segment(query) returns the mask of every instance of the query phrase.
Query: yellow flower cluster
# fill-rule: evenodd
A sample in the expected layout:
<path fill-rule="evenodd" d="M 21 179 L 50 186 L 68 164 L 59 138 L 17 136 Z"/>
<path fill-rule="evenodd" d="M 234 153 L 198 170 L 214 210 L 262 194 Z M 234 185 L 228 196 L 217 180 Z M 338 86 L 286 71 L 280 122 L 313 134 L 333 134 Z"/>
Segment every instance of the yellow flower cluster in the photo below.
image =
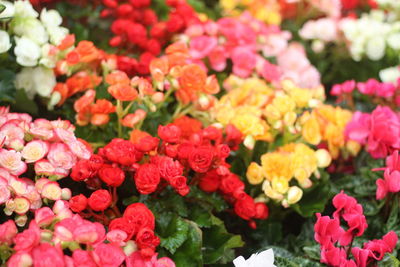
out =
<path fill-rule="evenodd" d="M 347 124 L 352 118 L 352 111 L 342 109 L 339 107 L 335 107 L 328 105 L 320 105 L 309 112 L 307 111 L 301 116 L 300 121 L 302 132 L 302 136 L 306 142 L 313 145 L 317 145 L 322 142 L 326 142 L 330 153 L 334 159 L 338 158 L 341 148 L 345 149 L 344 153 L 348 152 L 352 154 L 353 156 L 357 154 L 361 148 L 359 144 L 353 141 L 346 141 L 344 135 L 344 131 Z"/>
<path fill-rule="evenodd" d="M 303 143 L 289 143 L 279 148 L 275 151 L 264 154 L 261 158 L 261 166 L 254 162 L 249 165 L 246 176 L 250 184 L 258 184 L 262 183 L 262 187 L 263 191 L 267 197 L 281 202 L 286 207 L 297 202 L 301 199 L 303 193 L 301 188 L 307 188 L 311 186 L 312 182 L 310 178 L 312 174 L 319 178 L 318 168 L 324 168 L 330 165 L 331 159 L 330 154 L 324 149 L 319 149 L 315 151 Z M 299 186 L 294 185 L 293 178 Z"/>
<path fill-rule="evenodd" d="M 266 84 L 264 80 L 257 78 L 242 79 L 232 75 L 224 83 L 224 87 L 230 91 L 221 98 L 214 108 L 214 115 L 217 121 L 225 125 L 232 124 L 242 132 L 246 136 L 246 140 L 253 140 L 245 142 L 250 149 L 256 140 L 260 140 L 272 142 L 279 133 L 289 132 L 292 136 L 300 135 L 299 115 L 305 110 L 320 104 L 325 97 L 323 88 L 308 89 L 298 88 L 289 80 L 281 83 L 281 88 L 275 88 Z"/>
<path fill-rule="evenodd" d="M 280 25 L 282 18 L 280 12 L 280 6 L 277 0 L 220 0 L 220 4 L 226 14 L 229 15 L 238 16 L 245 10 L 249 11 L 254 17 L 269 24 Z"/>
<path fill-rule="evenodd" d="M 286 207 L 299 201 L 303 193 L 302 189 L 312 186 L 311 176 L 319 177 L 318 168 L 325 168 L 335 159 L 342 155 L 346 157 L 349 153 L 354 155 L 358 153 L 360 145 L 354 142 L 345 140 L 344 133 L 345 126 L 352 119 L 352 112 L 350 111 L 324 104 L 325 96 L 323 87 L 309 89 L 297 87 L 294 83 L 288 80 L 283 81 L 276 85 L 267 84 L 264 80 L 255 77 L 243 79 L 231 75 L 224 83 L 224 88 L 228 91 L 215 105 L 212 111 L 213 115 L 218 122 L 225 125 L 232 124 L 245 135 L 244 145 L 249 149 L 253 148 L 257 140 L 265 141 L 271 143 L 270 151 L 261 157 L 261 166 L 254 162 L 250 164 L 247 170 L 247 179 L 252 184 L 262 184 L 263 196 L 280 202 Z M 326 149 L 314 150 L 310 147 L 326 144 Z M 280 147 L 275 148 L 279 142 Z"/>

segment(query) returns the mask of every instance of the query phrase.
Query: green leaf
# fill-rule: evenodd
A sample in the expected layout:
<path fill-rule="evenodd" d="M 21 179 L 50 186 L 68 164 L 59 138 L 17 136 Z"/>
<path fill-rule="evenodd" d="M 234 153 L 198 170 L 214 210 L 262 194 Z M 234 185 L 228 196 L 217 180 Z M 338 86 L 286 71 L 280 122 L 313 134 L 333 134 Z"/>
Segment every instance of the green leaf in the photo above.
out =
<path fill-rule="evenodd" d="M 15 98 L 15 103 L 14 107 L 17 111 L 21 112 L 25 112 L 36 115 L 38 114 L 38 108 L 35 102 L 27 97 L 25 90 L 21 89 L 22 90 L 17 90 Z"/>
<path fill-rule="evenodd" d="M 186 221 L 179 217 L 175 216 L 171 221 L 168 227 L 168 237 L 164 238 L 163 236 L 161 239 L 161 243 L 160 245 L 165 248 L 172 254 L 174 254 L 177 249 L 178 248 L 183 244 L 188 237 L 189 225 Z"/>
<path fill-rule="evenodd" d="M 0 4 L 0 13 L 2 13 L 6 8 L 6 6 L 2 4 Z"/>
<path fill-rule="evenodd" d="M 320 250 L 319 245 L 315 245 L 311 246 L 303 247 L 304 252 L 306 253 L 308 257 L 312 259 L 319 260 L 320 258 Z"/>
<path fill-rule="evenodd" d="M 5 69 L 0 69 L 0 102 L 4 101 L 7 102 L 14 102 L 16 90 L 14 84 L 15 77 L 15 73 L 9 70 Z"/>
<path fill-rule="evenodd" d="M 175 253 L 172 257 L 177 267 L 199 267 L 203 266 L 202 245 L 202 233 L 201 229 L 196 225 L 198 224 L 188 220 L 184 220 L 189 224 L 189 228 L 186 241 L 184 242 L 182 246 L 177 249 Z"/>
<path fill-rule="evenodd" d="M 312 217 L 315 213 L 323 211 L 327 202 L 330 198 L 331 193 L 330 192 L 330 185 L 328 182 L 327 174 L 322 172 L 322 176 L 318 182 L 318 184 L 309 189 L 304 189 L 304 194 L 301 200 L 297 203 L 291 206 L 294 210 L 304 217 Z"/>
<path fill-rule="evenodd" d="M 396 195 L 391 203 L 392 203 L 392 206 L 390 214 L 386 224 L 386 231 L 388 231 L 393 230 L 397 225 L 398 227 L 398 215 L 399 203 L 398 196 Z"/>
<path fill-rule="evenodd" d="M 275 257 L 275 262 L 274 260 L 275 265 L 279 266 L 280 267 L 300 267 L 300 265 L 289 259 L 280 257 Z"/>

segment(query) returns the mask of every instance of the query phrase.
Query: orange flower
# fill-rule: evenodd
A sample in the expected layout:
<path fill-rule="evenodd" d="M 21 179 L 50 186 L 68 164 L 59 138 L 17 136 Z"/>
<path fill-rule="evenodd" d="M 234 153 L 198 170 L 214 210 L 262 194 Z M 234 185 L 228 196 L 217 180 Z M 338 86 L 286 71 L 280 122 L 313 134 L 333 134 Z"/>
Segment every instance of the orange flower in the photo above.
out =
<path fill-rule="evenodd" d="M 137 98 L 138 94 L 137 90 L 130 86 L 131 85 L 121 84 L 114 84 L 116 85 L 112 85 L 108 88 L 108 92 L 116 99 L 122 101 L 132 101 Z"/>
<path fill-rule="evenodd" d="M 137 109 L 134 114 L 129 114 L 124 117 L 121 122 L 123 126 L 133 128 L 137 123 L 145 118 L 147 113 L 143 110 L 141 109 Z"/>
<path fill-rule="evenodd" d="M 57 83 L 53 90 L 53 92 L 59 92 L 61 96 L 61 98 L 59 102 L 58 101 L 57 106 L 61 106 L 66 100 L 68 97 L 69 90 L 67 85 L 64 83 Z"/>
<path fill-rule="evenodd" d="M 138 130 L 133 130 L 132 132 L 131 130 L 130 137 L 130 141 L 135 144 L 135 143 L 139 143 L 142 138 L 149 136 L 152 136 L 146 132 Z"/>
<path fill-rule="evenodd" d="M 74 51 L 69 52 L 66 56 L 66 61 L 68 64 L 69 65 L 74 65 L 79 63 L 80 61 L 80 56 L 78 52 L 77 54 L 77 52 L 73 50 Z"/>
<path fill-rule="evenodd" d="M 115 112 L 116 108 L 111 102 L 105 99 L 100 99 L 96 100 L 96 103 L 91 106 L 91 113 L 94 114 L 98 113 L 101 114 L 107 114 Z"/>
<path fill-rule="evenodd" d="M 177 42 L 170 45 L 166 48 L 165 53 L 168 55 L 178 53 L 188 54 L 189 52 L 188 48 L 186 44 L 187 43 L 181 42 Z"/>
<path fill-rule="evenodd" d="M 184 104 L 188 104 L 192 101 L 195 101 L 197 98 L 196 92 L 188 90 L 185 88 L 180 88 L 182 89 L 177 90 L 175 94 L 177 99 L 183 103 Z"/>
<path fill-rule="evenodd" d="M 84 112 L 90 112 L 90 108 L 95 98 L 96 92 L 93 90 L 88 90 L 85 94 L 78 99 L 74 104 L 74 110 L 79 113 Z"/>
<path fill-rule="evenodd" d="M 130 82 L 130 80 L 126 73 L 122 71 L 116 70 L 106 76 L 106 82 L 111 85 L 120 84 L 124 84 L 128 85 Z"/>
<path fill-rule="evenodd" d="M 92 75 L 89 74 L 85 71 L 80 71 L 68 79 L 67 78 L 66 84 L 69 88 L 69 92 L 68 97 L 69 97 L 79 92 L 82 92 L 88 89 L 93 89 L 101 83 L 102 79 L 102 78 L 94 74 Z"/>
<path fill-rule="evenodd" d="M 59 51 L 60 50 L 64 50 L 74 45 L 75 41 L 75 36 L 74 34 L 70 34 L 66 36 L 61 42 L 58 46 Z"/>
<path fill-rule="evenodd" d="M 151 74 L 154 80 L 161 82 L 164 80 L 165 75 L 167 75 L 169 71 L 169 68 L 168 59 L 164 58 L 156 58 L 152 60 L 149 66 Z"/>
<path fill-rule="evenodd" d="M 134 87 L 138 88 L 139 94 L 142 95 L 153 95 L 155 92 L 152 86 L 152 85 L 147 79 L 136 76 L 131 81 L 131 85 Z"/>
<path fill-rule="evenodd" d="M 110 119 L 108 114 L 96 113 L 98 114 L 92 114 L 91 118 L 90 120 L 91 124 L 98 126 L 106 124 L 109 122 L 109 118 Z"/>
<path fill-rule="evenodd" d="M 80 61 L 83 62 L 88 63 L 100 58 L 102 56 L 101 55 L 98 49 L 94 46 L 93 42 L 87 41 L 86 40 L 79 42 L 79 43 L 75 50 L 79 55 L 80 57 Z"/>
<path fill-rule="evenodd" d="M 195 119 L 191 118 L 187 116 L 183 116 L 178 118 L 173 121 L 173 124 L 177 126 L 181 129 L 182 135 L 184 138 L 188 138 L 189 137 L 194 133 L 195 133 L 199 132 L 202 128 L 202 123 L 199 121 Z"/>
<path fill-rule="evenodd" d="M 199 65 L 194 64 L 190 64 L 183 67 L 181 75 L 179 79 L 179 83 L 181 87 L 185 88 L 186 90 L 195 91 L 202 91 L 205 86 L 207 76 L 205 72 Z"/>
<path fill-rule="evenodd" d="M 167 55 L 167 57 L 169 64 L 170 69 L 171 69 L 176 66 L 178 66 L 185 65 L 188 57 L 186 54 L 180 53 L 174 53 L 176 54 L 171 54 Z"/>
<path fill-rule="evenodd" d="M 218 81 L 215 76 L 216 75 L 212 75 L 208 77 L 207 77 L 205 85 L 203 88 L 203 92 L 207 94 L 216 94 L 219 92 L 220 88 L 219 83 L 218 85 Z"/>

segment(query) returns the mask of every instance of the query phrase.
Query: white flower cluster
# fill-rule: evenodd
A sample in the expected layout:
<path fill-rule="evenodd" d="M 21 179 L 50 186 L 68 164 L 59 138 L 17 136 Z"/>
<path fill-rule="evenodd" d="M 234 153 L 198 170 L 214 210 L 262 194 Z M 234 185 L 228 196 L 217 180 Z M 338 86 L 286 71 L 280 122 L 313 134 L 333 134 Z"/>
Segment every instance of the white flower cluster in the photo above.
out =
<path fill-rule="evenodd" d="M 374 10 L 367 14 L 363 14 L 360 19 L 344 19 L 340 22 L 339 26 L 349 44 L 350 54 L 354 60 L 359 61 L 365 55 L 370 59 L 375 61 L 379 60 L 385 56 L 388 47 L 397 51 L 400 51 L 400 21 L 396 21 L 394 13 L 386 13 L 382 10 Z"/>
<path fill-rule="evenodd" d="M 400 12 L 400 1 L 396 0 L 376 0 L 376 2 L 379 6 L 379 7 L 384 9 L 393 11 L 398 12 Z"/>
<path fill-rule="evenodd" d="M 11 38 L 14 38 L 15 42 L 14 53 L 18 64 L 24 67 L 21 72 L 17 74 L 15 85 L 17 89 L 25 89 L 27 93 L 28 97 L 32 98 L 36 94 L 45 97 L 50 97 L 56 83 L 56 79 L 52 70 L 55 66 L 57 57 L 57 47 L 68 34 L 68 29 L 60 26 L 62 22 L 62 18 L 56 10 L 49 10 L 43 9 L 40 14 L 34 9 L 28 0 L 19 0 L 12 3 L 7 1 L 0 1 L 1 5 L 5 6 L 5 10 L 0 13 L 0 20 L 7 22 L 9 32 L 0 30 L 0 53 L 6 53 L 11 47 Z"/>

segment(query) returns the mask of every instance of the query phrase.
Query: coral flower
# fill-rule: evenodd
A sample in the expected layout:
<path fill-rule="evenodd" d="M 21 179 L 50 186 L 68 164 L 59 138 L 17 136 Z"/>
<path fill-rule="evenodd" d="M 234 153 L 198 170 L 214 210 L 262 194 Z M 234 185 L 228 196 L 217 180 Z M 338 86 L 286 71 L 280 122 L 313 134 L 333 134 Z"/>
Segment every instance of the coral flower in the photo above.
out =
<path fill-rule="evenodd" d="M 132 101 L 136 99 L 138 95 L 138 91 L 129 85 L 121 84 L 116 84 L 114 85 L 113 85 L 108 88 L 108 92 L 116 99 L 122 101 Z"/>

